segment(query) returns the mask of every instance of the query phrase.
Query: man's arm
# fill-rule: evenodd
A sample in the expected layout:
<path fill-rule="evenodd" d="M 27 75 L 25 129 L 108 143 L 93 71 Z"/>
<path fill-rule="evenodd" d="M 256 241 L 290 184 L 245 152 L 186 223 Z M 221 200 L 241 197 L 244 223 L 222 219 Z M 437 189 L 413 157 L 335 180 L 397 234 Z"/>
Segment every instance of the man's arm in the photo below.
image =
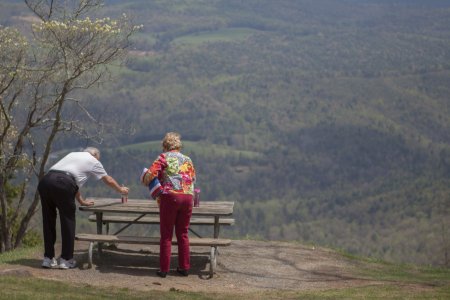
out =
<path fill-rule="evenodd" d="M 108 175 L 107 175 L 103 177 L 102 176 L 102 181 L 107 185 L 109 186 L 121 194 L 123 194 L 127 195 L 129 190 L 129 188 L 127 187 L 121 186 L 117 183 L 115 179 Z"/>

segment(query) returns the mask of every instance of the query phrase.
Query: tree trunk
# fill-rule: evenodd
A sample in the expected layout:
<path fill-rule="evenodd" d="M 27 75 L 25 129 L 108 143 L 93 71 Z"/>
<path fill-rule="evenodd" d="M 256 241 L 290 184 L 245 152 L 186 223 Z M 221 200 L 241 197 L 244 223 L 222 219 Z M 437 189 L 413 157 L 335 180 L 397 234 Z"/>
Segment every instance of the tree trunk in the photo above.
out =
<path fill-rule="evenodd" d="M 52 145 L 55 138 L 60 128 L 61 122 L 61 112 L 69 86 L 71 81 L 69 80 L 64 86 L 58 105 L 57 110 L 55 114 L 55 120 L 53 123 L 52 130 L 48 138 L 39 168 L 38 180 L 42 179 L 44 175 L 45 166 L 48 160 Z M 34 198 L 25 215 L 21 220 L 19 229 L 18 229 L 14 244 L 15 248 L 20 246 L 24 237 L 30 221 L 37 211 L 38 206 L 40 198 L 38 191 L 36 190 L 34 194 Z"/>
<path fill-rule="evenodd" d="M 1 214 L 1 224 L 0 222 L 1 230 L 1 243 L 0 252 L 3 252 L 11 250 L 11 242 L 7 217 L 7 213 L 8 211 L 6 195 L 5 187 L 5 183 L 4 176 L 0 174 L 0 192 Z"/>

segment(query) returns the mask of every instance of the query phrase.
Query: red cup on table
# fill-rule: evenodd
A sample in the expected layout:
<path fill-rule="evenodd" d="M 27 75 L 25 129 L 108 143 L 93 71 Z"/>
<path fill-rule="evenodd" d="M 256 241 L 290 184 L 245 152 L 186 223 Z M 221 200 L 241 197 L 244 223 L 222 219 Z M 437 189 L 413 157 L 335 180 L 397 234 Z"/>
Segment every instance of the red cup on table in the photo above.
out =
<path fill-rule="evenodd" d="M 128 195 L 126 194 L 121 194 L 121 203 L 127 203 L 128 201 Z M 121 186 L 124 187 L 124 185 Z"/>

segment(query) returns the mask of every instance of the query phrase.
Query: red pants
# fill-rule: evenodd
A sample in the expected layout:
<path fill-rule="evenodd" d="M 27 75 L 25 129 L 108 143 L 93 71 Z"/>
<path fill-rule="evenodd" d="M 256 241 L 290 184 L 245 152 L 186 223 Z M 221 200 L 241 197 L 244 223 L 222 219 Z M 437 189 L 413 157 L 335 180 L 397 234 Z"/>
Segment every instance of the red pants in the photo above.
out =
<path fill-rule="evenodd" d="M 170 262 L 173 231 L 174 225 L 178 246 L 178 268 L 185 270 L 190 270 L 190 251 L 188 233 L 189 224 L 192 213 L 193 200 L 192 195 L 182 194 L 161 194 L 160 213 L 160 233 L 161 237 L 160 242 L 160 271 L 164 272 L 168 272 L 170 268 Z"/>

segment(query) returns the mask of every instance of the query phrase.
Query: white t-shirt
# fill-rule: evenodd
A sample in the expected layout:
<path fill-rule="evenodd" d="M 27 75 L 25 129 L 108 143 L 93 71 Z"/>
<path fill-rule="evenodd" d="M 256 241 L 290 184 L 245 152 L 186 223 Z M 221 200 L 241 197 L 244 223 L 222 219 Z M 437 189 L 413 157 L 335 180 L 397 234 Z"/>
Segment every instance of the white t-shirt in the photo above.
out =
<path fill-rule="evenodd" d="M 88 179 L 92 174 L 98 180 L 107 175 L 106 171 L 100 162 L 93 156 L 87 152 L 72 152 L 67 155 L 50 168 L 50 170 L 56 170 L 68 172 L 74 176 L 78 186 L 81 187 Z"/>

